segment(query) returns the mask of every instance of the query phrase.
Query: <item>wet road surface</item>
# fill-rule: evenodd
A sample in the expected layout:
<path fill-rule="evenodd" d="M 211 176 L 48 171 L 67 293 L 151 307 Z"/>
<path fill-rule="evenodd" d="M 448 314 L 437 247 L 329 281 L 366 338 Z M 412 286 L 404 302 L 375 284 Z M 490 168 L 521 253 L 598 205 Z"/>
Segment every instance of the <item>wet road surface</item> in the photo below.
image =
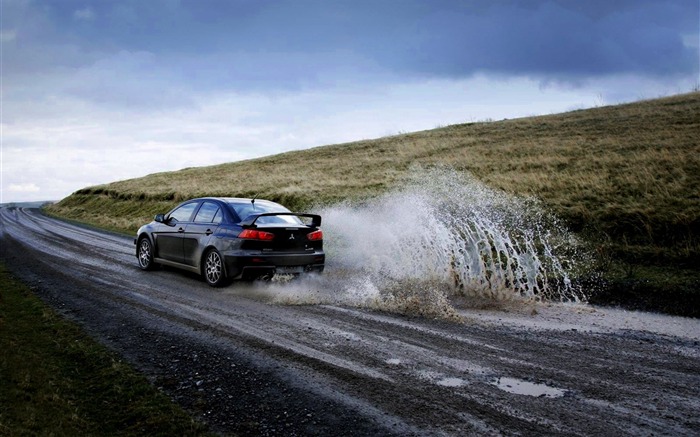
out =
<path fill-rule="evenodd" d="M 147 375 L 156 385 L 218 432 L 256 435 L 700 435 L 700 324 L 699 320 L 592 308 L 582 305 L 510 304 L 473 307 L 467 301 L 458 307 L 462 322 L 432 320 L 344 305 L 281 303 L 269 296 L 285 284 L 235 285 L 215 291 L 197 277 L 168 268 L 146 273 L 137 268 L 132 238 L 93 230 L 45 217 L 37 209 L 1 208 L 0 213 L 0 257 L 14 275 L 31 285 L 38 295 Z"/>

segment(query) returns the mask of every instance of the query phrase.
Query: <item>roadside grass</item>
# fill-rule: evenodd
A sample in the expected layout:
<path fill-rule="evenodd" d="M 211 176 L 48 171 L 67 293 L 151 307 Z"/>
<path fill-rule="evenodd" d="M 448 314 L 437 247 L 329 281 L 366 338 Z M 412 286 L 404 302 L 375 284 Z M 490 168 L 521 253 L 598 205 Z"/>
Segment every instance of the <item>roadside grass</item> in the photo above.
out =
<path fill-rule="evenodd" d="M 29 288 L 10 276 L 4 266 L 0 265 L 0 379 L 0 436 L 64 435 L 207 435 L 206 429 L 149 384 L 147 380 L 110 352 L 85 335 L 79 328 L 56 314 L 31 293 Z"/>
<path fill-rule="evenodd" d="M 683 286 L 692 287 L 700 278 L 700 91 L 659 99 L 520 119 L 460 124 L 424 131 L 286 153 L 258 159 L 163 173 L 82 189 L 46 210 L 51 214 L 133 234 L 139 226 L 187 198 L 206 195 L 217 196 L 261 197 L 280 202 L 295 210 L 344 200 L 369 198 L 401 186 L 412 176 L 416 167 L 446 166 L 471 174 L 492 187 L 521 196 L 534 196 L 591 245 L 591 251 L 606 265 L 611 260 L 629 270 L 658 285 L 657 292 L 674 293 L 674 288 L 654 272 L 660 268 L 691 280 Z M 610 274 L 609 280 L 617 282 L 619 275 Z"/>
<path fill-rule="evenodd" d="M 647 266 L 616 262 L 603 273 L 602 280 L 592 284 L 588 289 L 590 303 L 621 307 L 633 310 L 652 311 L 689 317 L 700 318 L 700 276 L 697 271 L 690 269 L 684 269 L 665 266 Z"/>

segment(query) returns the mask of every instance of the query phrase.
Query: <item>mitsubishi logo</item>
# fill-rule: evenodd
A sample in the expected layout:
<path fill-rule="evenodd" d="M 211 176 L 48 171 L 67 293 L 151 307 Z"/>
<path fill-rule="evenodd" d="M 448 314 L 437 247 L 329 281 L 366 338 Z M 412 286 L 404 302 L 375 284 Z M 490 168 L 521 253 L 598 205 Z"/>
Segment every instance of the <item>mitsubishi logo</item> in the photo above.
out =
<path fill-rule="evenodd" d="M 295 239 L 294 234 L 291 234 L 289 238 L 289 240 L 293 240 Z"/>

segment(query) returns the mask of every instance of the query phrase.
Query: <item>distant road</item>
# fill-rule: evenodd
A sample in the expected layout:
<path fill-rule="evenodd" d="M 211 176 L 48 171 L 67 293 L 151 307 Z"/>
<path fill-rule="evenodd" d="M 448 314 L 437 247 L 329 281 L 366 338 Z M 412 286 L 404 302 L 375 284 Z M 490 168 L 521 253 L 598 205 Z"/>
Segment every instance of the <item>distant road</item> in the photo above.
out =
<path fill-rule="evenodd" d="M 262 435 L 700 435 L 700 320 L 610 312 L 582 307 L 533 306 L 519 312 L 515 307 L 480 311 L 461 309 L 465 323 L 436 321 L 331 305 L 270 305 L 268 285 L 248 286 L 238 284 L 215 291 L 199 278 L 170 269 L 146 273 L 137 268 L 132 239 L 77 226 L 45 217 L 37 209 L 1 208 L 0 213 L 0 257 L 7 267 L 57 310 L 82 324 L 86 331 L 130 361 L 164 391 L 219 432 Z"/>

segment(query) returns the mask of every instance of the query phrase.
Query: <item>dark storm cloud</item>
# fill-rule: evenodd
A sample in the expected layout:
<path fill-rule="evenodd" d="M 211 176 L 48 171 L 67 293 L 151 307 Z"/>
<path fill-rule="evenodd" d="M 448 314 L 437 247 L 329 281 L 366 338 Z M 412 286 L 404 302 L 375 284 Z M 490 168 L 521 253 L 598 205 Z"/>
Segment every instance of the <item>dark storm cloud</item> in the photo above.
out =
<path fill-rule="evenodd" d="M 64 0 L 60 2 L 6 0 L 3 28 L 13 27 L 4 21 L 18 20 L 17 54 L 9 44 L 5 54 L 14 62 L 5 73 L 58 66 L 92 65 L 107 52 L 126 59 L 125 53 L 152 55 L 153 72 L 160 68 L 166 81 L 178 81 L 192 87 L 287 88 L 324 81 L 380 81 L 388 77 L 466 78 L 478 73 L 506 76 L 527 76 L 541 80 L 576 81 L 619 74 L 653 77 L 698 75 L 698 0 L 536 0 L 448 1 L 444 0 L 326 1 L 162 0 L 128 0 L 114 1 Z"/>
<path fill-rule="evenodd" d="M 414 68 L 427 73 L 458 76 L 478 71 L 512 74 L 542 75 L 562 79 L 623 73 L 647 75 L 687 74 L 697 70 L 698 55 L 696 47 L 685 47 L 683 40 L 684 35 L 698 33 L 698 2 L 689 0 L 672 2 L 587 2 L 569 1 L 547 2 L 496 2 L 487 8 L 476 12 L 463 5 L 438 11 L 422 20 L 428 36 L 419 42 L 419 46 L 413 51 L 414 57 L 404 56 L 406 68 Z M 439 29 L 434 33 L 429 33 L 427 29 Z"/>

